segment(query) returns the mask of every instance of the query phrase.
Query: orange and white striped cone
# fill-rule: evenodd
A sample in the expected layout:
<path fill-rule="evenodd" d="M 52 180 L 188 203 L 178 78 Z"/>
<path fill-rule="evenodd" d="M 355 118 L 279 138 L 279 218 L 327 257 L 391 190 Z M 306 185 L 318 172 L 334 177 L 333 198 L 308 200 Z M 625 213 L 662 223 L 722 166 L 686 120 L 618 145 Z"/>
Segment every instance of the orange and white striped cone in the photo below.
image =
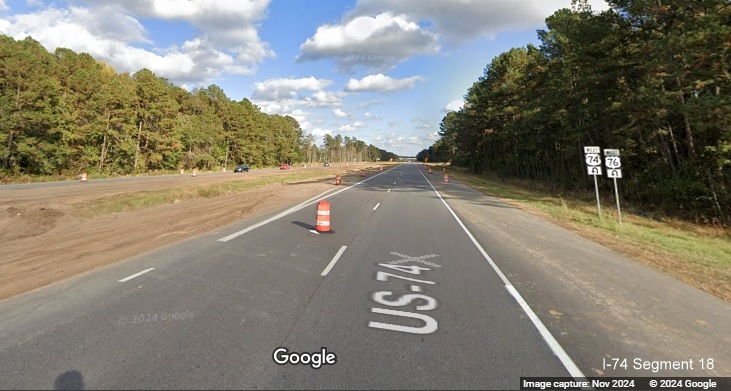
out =
<path fill-rule="evenodd" d="M 81 174 L 81 178 L 80 181 L 83 182 L 87 182 L 87 178 L 88 176 L 86 172 L 85 172 Z"/>
<path fill-rule="evenodd" d="M 379 166 L 379 171 L 383 171 L 383 166 Z"/>
<path fill-rule="evenodd" d="M 433 169 L 429 168 L 428 173 L 431 174 L 432 174 L 432 170 Z"/>
<path fill-rule="evenodd" d="M 340 174 L 336 174 L 335 184 L 337 185 L 341 185 L 341 176 Z"/>
<path fill-rule="evenodd" d="M 327 233 L 331 231 L 330 222 L 330 204 L 325 200 L 321 200 L 317 205 L 316 220 L 315 231 L 322 233 Z"/>
<path fill-rule="evenodd" d="M 364 177 L 366 176 L 366 171 L 367 170 L 363 169 L 362 170 L 361 176 Z"/>
<path fill-rule="evenodd" d="M 444 183 L 449 183 L 449 178 L 447 174 L 444 174 Z"/>

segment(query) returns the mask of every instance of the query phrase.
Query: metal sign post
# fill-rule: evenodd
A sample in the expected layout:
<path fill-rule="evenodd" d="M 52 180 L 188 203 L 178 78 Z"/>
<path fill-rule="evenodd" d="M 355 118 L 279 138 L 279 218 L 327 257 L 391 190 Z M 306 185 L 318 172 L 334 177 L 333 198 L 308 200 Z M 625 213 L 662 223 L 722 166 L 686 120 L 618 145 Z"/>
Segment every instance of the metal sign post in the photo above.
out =
<path fill-rule="evenodd" d="M 587 167 L 588 174 L 593 176 L 594 180 L 598 214 L 600 220 L 602 219 L 599 193 L 598 186 L 597 176 L 602 175 L 601 161 L 600 154 L 600 147 L 596 146 L 588 146 L 584 148 L 585 156 L 585 160 Z"/>
<path fill-rule="evenodd" d="M 615 196 L 619 220 L 620 225 L 622 222 L 620 205 L 617 182 L 617 178 L 622 178 L 621 164 L 620 157 L 620 153 L 618 149 L 605 149 L 604 152 L 605 160 L 605 164 L 607 171 L 608 177 L 613 179 L 614 184 Z"/>

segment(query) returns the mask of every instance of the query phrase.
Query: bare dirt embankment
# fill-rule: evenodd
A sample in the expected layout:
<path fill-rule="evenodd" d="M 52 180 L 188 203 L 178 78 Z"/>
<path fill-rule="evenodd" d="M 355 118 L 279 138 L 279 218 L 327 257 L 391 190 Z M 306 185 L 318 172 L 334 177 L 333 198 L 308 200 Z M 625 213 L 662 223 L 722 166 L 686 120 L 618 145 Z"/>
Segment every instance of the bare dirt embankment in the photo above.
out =
<path fill-rule="evenodd" d="M 125 181 L 92 181 L 81 184 L 48 185 L 23 188 L 0 188 L 0 300 L 31 290 L 92 269 L 117 262 L 153 249 L 189 238 L 248 217 L 253 217 L 282 208 L 312 197 L 334 187 L 334 173 L 344 174 L 343 185 L 354 183 L 358 178 L 355 172 L 366 165 L 307 169 L 318 171 L 314 178 L 297 182 L 285 182 L 285 176 L 295 171 L 256 171 L 248 173 L 218 173 L 193 177 L 189 175 L 145 178 Z M 165 204 L 132 211 L 103 214 L 92 217 L 82 217 L 85 207 L 101 200 L 132 194 L 141 194 L 168 189 L 230 182 L 255 181 L 270 176 L 281 176 L 284 181 L 214 197 L 175 201 Z"/>

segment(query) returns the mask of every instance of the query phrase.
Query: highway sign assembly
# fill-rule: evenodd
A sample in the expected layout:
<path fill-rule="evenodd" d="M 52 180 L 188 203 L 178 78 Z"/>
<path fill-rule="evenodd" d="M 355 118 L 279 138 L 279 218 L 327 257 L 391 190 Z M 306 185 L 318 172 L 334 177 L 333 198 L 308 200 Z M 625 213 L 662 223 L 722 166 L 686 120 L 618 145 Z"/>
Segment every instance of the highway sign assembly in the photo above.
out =
<path fill-rule="evenodd" d="M 602 175 L 601 168 L 601 160 L 600 156 L 601 148 L 597 146 L 585 146 L 584 149 L 585 157 L 585 161 L 587 165 L 587 169 L 588 175 L 592 175 L 594 179 L 596 198 L 597 202 L 598 214 L 601 221 L 601 209 L 598 186 L 597 176 Z"/>

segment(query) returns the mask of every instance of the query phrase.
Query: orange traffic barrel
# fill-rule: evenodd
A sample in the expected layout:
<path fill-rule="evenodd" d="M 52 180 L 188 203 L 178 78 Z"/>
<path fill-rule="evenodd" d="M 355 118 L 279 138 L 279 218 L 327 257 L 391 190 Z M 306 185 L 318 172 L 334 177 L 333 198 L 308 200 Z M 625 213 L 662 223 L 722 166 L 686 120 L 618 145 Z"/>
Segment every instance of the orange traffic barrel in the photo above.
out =
<path fill-rule="evenodd" d="M 362 170 L 361 176 L 364 177 L 366 176 L 366 171 L 367 170 L 363 169 Z"/>
<path fill-rule="evenodd" d="M 197 176 L 197 169 L 193 169 L 193 171 L 192 176 L 195 177 Z"/>
<path fill-rule="evenodd" d="M 449 178 L 447 174 L 444 174 L 444 183 L 449 183 Z"/>
<path fill-rule="evenodd" d="M 429 168 L 428 173 L 431 174 L 432 174 L 432 170 L 433 169 Z"/>
<path fill-rule="evenodd" d="M 340 174 L 336 174 L 335 183 L 336 185 L 340 185 L 341 183 L 341 176 Z"/>
<path fill-rule="evenodd" d="M 316 219 L 316 223 L 315 228 L 317 232 L 330 232 L 330 204 L 325 200 L 321 200 L 317 205 Z"/>
<path fill-rule="evenodd" d="M 81 174 L 81 178 L 80 181 L 83 182 L 87 182 L 87 173 L 85 172 Z"/>
<path fill-rule="evenodd" d="M 443 172 L 446 172 L 446 167 L 444 167 L 443 170 Z"/>
<path fill-rule="evenodd" d="M 383 171 L 383 167 L 381 166 L 379 166 L 379 171 Z"/>

